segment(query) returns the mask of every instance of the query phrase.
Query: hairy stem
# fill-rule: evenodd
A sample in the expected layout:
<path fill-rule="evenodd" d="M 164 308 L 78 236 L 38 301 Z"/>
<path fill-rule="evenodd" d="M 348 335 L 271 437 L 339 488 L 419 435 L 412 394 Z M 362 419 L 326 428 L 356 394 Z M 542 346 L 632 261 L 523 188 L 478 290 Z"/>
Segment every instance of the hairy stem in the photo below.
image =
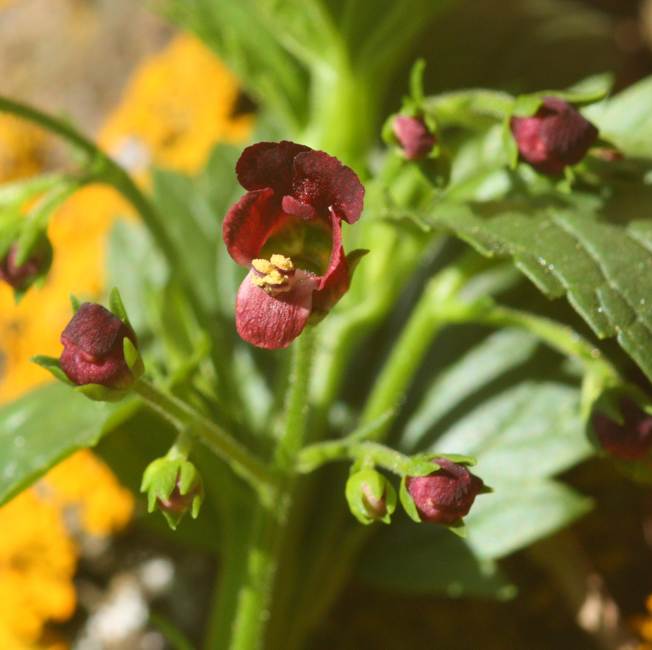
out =
<path fill-rule="evenodd" d="M 153 409 L 169 421 L 180 431 L 186 430 L 196 435 L 220 458 L 226 462 L 244 479 L 262 495 L 267 496 L 277 483 L 274 473 L 261 461 L 253 455 L 233 437 L 186 403 L 160 390 L 145 380 L 141 379 L 133 386 L 136 393 Z"/>
<path fill-rule="evenodd" d="M 277 574 L 280 560 L 287 536 L 296 480 L 294 466 L 305 436 L 308 411 L 308 400 L 313 344 L 313 332 L 307 329 L 295 343 L 292 352 L 292 364 L 285 408 L 285 427 L 277 446 L 274 458 L 276 467 L 283 477 L 281 484 L 277 487 L 270 500 L 258 504 L 248 550 L 246 582 L 240 589 L 231 650 L 256 650 L 263 647 L 275 583 L 282 582 Z"/>

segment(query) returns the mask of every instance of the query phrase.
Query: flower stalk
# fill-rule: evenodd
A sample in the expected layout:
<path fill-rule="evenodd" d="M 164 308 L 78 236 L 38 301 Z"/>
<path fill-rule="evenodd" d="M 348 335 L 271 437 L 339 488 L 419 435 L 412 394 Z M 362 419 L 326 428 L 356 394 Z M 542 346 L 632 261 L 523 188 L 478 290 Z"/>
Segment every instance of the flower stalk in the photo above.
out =
<path fill-rule="evenodd" d="M 149 406 L 167 420 L 179 431 L 186 430 L 196 436 L 220 458 L 232 467 L 234 471 L 251 485 L 266 499 L 277 484 L 276 475 L 265 464 L 254 456 L 230 434 L 224 431 L 209 419 L 196 411 L 186 403 L 160 390 L 146 380 L 141 378 L 134 385 L 133 389 Z"/>

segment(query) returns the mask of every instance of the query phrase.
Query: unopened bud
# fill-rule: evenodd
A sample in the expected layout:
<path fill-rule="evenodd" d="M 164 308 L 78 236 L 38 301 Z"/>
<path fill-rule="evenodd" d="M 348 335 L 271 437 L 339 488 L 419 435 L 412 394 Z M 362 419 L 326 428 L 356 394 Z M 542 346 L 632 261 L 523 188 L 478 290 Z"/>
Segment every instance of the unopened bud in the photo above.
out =
<path fill-rule="evenodd" d="M 597 138 L 599 130 L 587 120 L 570 104 L 558 98 L 546 97 L 535 114 L 528 117 L 511 117 L 510 127 L 521 158 L 543 174 L 558 175 L 562 173 L 565 167 L 579 163 Z"/>
<path fill-rule="evenodd" d="M 399 115 L 394 118 L 392 125 L 393 132 L 405 156 L 409 160 L 418 160 L 426 157 L 433 149 L 437 142 L 437 138 L 431 131 L 423 118 L 404 115 Z"/>
<path fill-rule="evenodd" d="M 437 470 L 427 476 L 406 477 L 405 486 L 421 521 L 450 525 L 459 522 L 469 511 L 477 495 L 486 489 L 483 481 L 471 473 L 465 466 L 443 458 L 437 458 L 433 462 L 439 466 Z"/>
<path fill-rule="evenodd" d="M 365 469 L 353 473 L 347 481 L 345 491 L 348 504 L 353 515 L 362 523 L 366 525 L 379 521 L 390 523 L 391 516 L 395 509 L 397 500 L 396 492 L 390 482 L 380 473 L 372 469 Z"/>
<path fill-rule="evenodd" d="M 61 334 L 61 341 L 64 347 L 60 360 L 60 366 L 72 383 L 81 386 L 91 384 L 98 385 L 113 389 L 126 389 L 134 382 L 136 378 L 125 358 L 125 339 L 130 340 L 132 349 L 137 347 L 137 338 L 130 326 L 115 315 L 100 305 L 92 303 L 83 303 Z"/>
<path fill-rule="evenodd" d="M 602 448 L 613 457 L 624 460 L 635 460 L 645 457 L 649 452 L 652 445 L 652 417 L 646 413 L 635 403 L 628 399 L 623 399 L 620 403 L 623 419 L 623 423 L 619 424 L 600 411 L 595 413 L 592 420 L 596 436 Z"/>
<path fill-rule="evenodd" d="M 146 469 L 143 475 L 141 491 L 147 493 L 148 505 L 148 512 L 153 512 L 156 508 L 162 512 L 171 528 L 175 529 L 186 513 L 190 512 L 193 519 L 198 516 L 204 496 L 203 482 L 199 473 L 192 463 L 183 459 L 172 459 L 165 457 L 153 461 Z"/>

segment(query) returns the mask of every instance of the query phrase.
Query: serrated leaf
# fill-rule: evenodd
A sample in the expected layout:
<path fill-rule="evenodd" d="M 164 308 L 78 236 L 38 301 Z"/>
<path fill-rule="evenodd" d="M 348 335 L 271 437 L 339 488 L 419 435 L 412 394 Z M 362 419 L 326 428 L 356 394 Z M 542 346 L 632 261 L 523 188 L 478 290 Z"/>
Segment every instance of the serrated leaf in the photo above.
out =
<path fill-rule="evenodd" d="M 427 594 L 440 593 L 453 597 L 487 596 L 502 599 L 513 597 L 517 590 L 500 571 L 493 561 L 476 557 L 465 543 L 441 526 L 427 525 L 415 526 L 410 522 L 396 523 L 376 536 L 361 555 L 358 570 L 360 577 L 372 585 L 398 591 Z"/>
<path fill-rule="evenodd" d="M 589 501 L 549 478 L 593 455 L 592 447 L 586 437 L 580 411 L 579 376 L 576 385 L 565 383 L 573 376 L 563 375 L 563 382 L 551 370 L 555 360 L 551 352 L 546 360 L 535 356 L 538 344 L 531 334 L 515 330 L 503 330 L 490 335 L 456 360 L 424 391 L 420 404 L 406 424 L 403 449 L 444 455 L 448 452 L 470 454 L 478 459 L 473 471 L 493 488 L 493 492 L 477 497 L 466 520 L 468 537 L 475 551 L 488 557 L 496 557 L 513 551 L 567 525 L 587 510 Z M 514 523 L 504 524 L 507 516 L 513 516 Z M 517 523 L 517 516 L 523 516 L 523 525 Z"/>
<path fill-rule="evenodd" d="M 645 205 L 652 205 L 652 193 L 644 188 L 630 187 L 628 191 L 616 195 L 603 206 L 594 197 L 578 196 L 573 198 L 574 205 L 568 205 L 558 196 L 527 202 L 515 200 L 466 205 L 450 204 L 436 206 L 432 213 L 432 222 L 448 229 L 469 243 L 482 254 L 489 256 L 510 257 L 518 268 L 526 274 L 543 293 L 552 298 L 566 295 L 571 304 L 601 338 L 616 336 L 620 344 L 652 379 L 652 284 L 648 280 L 652 265 L 652 223 L 647 217 Z"/>
<path fill-rule="evenodd" d="M 494 485 L 495 493 L 478 499 L 466 519 L 469 545 L 480 558 L 496 559 L 509 554 L 559 530 L 591 510 L 591 500 L 578 494 L 573 490 L 555 481 L 535 480 L 531 482 L 505 482 Z"/>
<path fill-rule="evenodd" d="M 119 405 L 111 405 L 89 401 L 67 386 L 56 382 L 32 391 L 14 402 L 0 408 L 0 505 L 36 480 L 55 464 L 78 449 L 95 445 L 107 430 L 115 427 L 137 407 L 132 401 Z"/>
<path fill-rule="evenodd" d="M 652 77 L 649 77 L 631 86 L 614 97 L 595 105 L 586 108 L 583 113 L 599 128 L 601 137 L 611 141 L 628 156 L 652 157 L 652 114 L 649 109 L 652 102 Z"/>

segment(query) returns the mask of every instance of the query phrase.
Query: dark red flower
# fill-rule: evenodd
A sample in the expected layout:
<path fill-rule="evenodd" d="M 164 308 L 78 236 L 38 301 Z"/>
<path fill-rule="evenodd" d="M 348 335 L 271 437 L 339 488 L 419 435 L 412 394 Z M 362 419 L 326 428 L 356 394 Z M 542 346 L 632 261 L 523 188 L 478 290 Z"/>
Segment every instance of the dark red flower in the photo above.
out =
<path fill-rule="evenodd" d="M 571 105 L 563 100 L 547 96 L 540 107 L 534 115 L 529 117 L 512 117 L 510 124 L 512 133 L 516 141 L 521 159 L 527 162 L 543 174 L 554 175 L 561 174 L 566 166 L 576 164 L 582 160 L 598 135 L 598 129 L 587 120 Z"/>
<path fill-rule="evenodd" d="M 8 252 L 0 263 L 0 279 L 5 281 L 14 289 L 20 291 L 26 290 L 33 282 L 36 278 L 44 272 L 49 265 L 51 260 L 51 252 L 49 245 L 44 247 L 29 258 L 25 263 L 20 266 L 16 264 L 17 249 L 16 245 L 12 245 Z"/>
<path fill-rule="evenodd" d="M 406 158 L 410 160 L 417 160 L 425 157 L 431 152 L 437 141 L 436 136 L 431 132 L 423 119 L 419 117 L 415 117 L 400 115 L 394 118 L 392 126 L 394 134 L 400 145 Z"/>
<path fill-rule="evenodd" d="M 483 481 L 471 473 L 466 467 L 443 458 L 433 460 L 439 466 L 438 470 L 429 475 L 420 477 L 407 477 L 406 482 L 406 487 L 416 506 L 422 521 L 444 524 L 452 524 L 458 521 L 468 513 L 476 497 L 484 488 Z"/>
<path fill-rule="evenodd" d="M 61 334 L 61 341 L 64 347 L 60 360 L 60 366 L 71 381 L 77 385 L 98 384 L 111 388 L 126 388 L 133 382 L 134 378 L 125 360 L 123 350 L 123 339 L 128 338 L 137 346 L 137 339 L 132 329 L 112 313 L 100 305 L 91 303 L 83 303 Z"/>
<path fill-rule="evenodd" d="M 259 347 L 274 349 L 287 347 L 302 331 L 309 321 L 315 322 L 324 316 L 349 288 L 353 261 L 345 255 L 342 244 L 341 220 L 354 224 L 362 212 L 364 189 L 355 173 L 328 154 L 291 142 L 260 142 L 245 149 L 237 163 L 236 170 L 239 181 L 248 192 L 229 209 L 223 224 L 223 237 L 230 255 L 239 264 L 250 269 L 240 288 L 236 303 L 236 328 L 243 339 Z"/>
<path fill-rule="evenodd" d="M 612 456 L 625 460 L 635 460 L 646 456 L 652 446 L 652 417 L 644 412 L 632 400 L 622 399 L 620 405 L 623 418 L 623 424 L 619 424 L 601 412 L 596 412 L 593 417 L 593 426 L 600 445 Z"/>

